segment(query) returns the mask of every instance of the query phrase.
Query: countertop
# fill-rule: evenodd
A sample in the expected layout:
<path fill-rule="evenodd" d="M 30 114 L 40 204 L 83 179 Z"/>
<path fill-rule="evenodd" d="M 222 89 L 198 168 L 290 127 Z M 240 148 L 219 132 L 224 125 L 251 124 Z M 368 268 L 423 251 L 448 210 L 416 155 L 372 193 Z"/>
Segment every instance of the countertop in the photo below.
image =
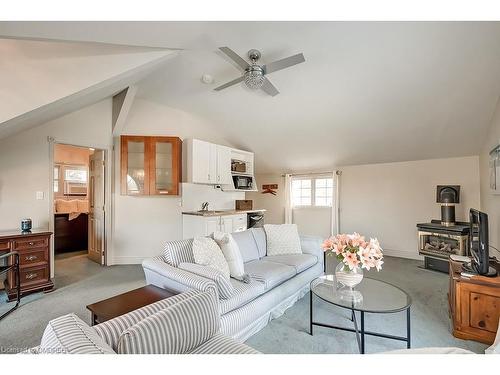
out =
<path fill-rule="evenodd" d="M 267 210 L 263 209 L 241 210 L 236 210 L 232 209 L 234 210 L 219 210 L 197 211 L 192 211 L 182 212 L 182 214 L 189 215 L 208 217 L 217 216 L 235 215 L 239 214 L 258 213 L 263 213 Z"/>

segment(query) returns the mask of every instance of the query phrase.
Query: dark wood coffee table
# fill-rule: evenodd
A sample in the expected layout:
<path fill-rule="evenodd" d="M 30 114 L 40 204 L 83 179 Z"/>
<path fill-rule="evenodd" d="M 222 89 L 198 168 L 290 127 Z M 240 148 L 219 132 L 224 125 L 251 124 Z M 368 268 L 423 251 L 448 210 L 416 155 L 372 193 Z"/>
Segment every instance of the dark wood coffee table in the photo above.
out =
<path fill-rule="evenodd" d="M 148 285 L 89 305 L 86 308 L 91 311 L 91 324 L 94 325 L 101 323 L 132 311 L 163 299 L 171 297 L 179 293 L 169 290 L 160 288 L 153 285 Z"/>

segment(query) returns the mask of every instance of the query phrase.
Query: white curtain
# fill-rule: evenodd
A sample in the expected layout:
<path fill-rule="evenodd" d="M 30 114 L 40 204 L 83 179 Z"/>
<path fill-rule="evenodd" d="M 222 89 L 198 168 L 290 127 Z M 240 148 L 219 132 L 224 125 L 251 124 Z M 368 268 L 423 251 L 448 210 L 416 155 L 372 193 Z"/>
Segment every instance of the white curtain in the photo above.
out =
<path fill-rule="evenodd" d="M 340 171 L 333 171 L 332 177 L 333 179 L 333 200 L 331 210 L 331 236 L 339 234 L 340 230 L 339 207 L 339 196 L 340 198 L 339 189 L 339 181 L 341 173 Z"/>
<path fill-rule="evenodd" d="M 292 184 L 292 175 L 290 174 L 285 174 L 285 223 L 287 224 L 291 224 L 293 220 L 292 205 L 292 196 L 291 192 Z"/>

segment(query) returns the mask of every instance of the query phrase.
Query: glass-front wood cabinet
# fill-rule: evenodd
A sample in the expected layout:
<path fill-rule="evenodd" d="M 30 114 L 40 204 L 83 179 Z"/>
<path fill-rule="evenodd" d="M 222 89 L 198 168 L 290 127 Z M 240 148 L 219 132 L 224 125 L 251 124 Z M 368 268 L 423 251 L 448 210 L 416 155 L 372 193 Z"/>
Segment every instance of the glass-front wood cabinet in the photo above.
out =
<path fill-rule="evenodd" d="M 177 137 L 149 136 L 121 136 L 121 195 L 179 195 L 179 184 L 181 180 L 181 140 Z"/>

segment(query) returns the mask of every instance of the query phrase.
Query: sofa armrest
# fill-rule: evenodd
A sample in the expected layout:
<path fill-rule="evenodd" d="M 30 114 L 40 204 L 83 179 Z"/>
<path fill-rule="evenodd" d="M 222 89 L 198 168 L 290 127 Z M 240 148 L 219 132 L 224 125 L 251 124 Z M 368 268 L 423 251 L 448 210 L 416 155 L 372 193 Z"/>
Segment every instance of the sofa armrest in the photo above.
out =
<path fill-rule="evenodd" d="M 220 297 L 224 299 L 229 299 L 234 293 L 234 288 L 230 281 L 225 277 L 223 273 L 216 269 L 208 266 L 194 263 L 179 263 L 179 269 L 187 271 L 203 277 L 213 281 L 216 283 Z"/>
<path fill-rule="evenodd" d="M 218 299 L 219 297 L 216 283 L 214 281 L 190 272 L 172 266 L 165 262 L 162 256 L 146 259 L 142 262 L 142 266 L 145 273 L 147 283 L 155 285 L 159 287 L 168 289 L 179 292 L 184 292 L 193 289 L 201 291 L 206 291 L 210 292 Z"/>
<path fill-rule="evenodd" d="M 303 253 L 313 255 L 317 257 L 318 261 L 322 264 L 324 263 L 324 252 L 321 246 L 322 240 L 320 237 L 316 236 L 300 235 L 301 248 Z"/>
<path fill-rule="evenodd" d="M 92 327 L 103 340 L 116 351 L 118 350 L 118 344 L 120 336 L 124 331 L 150 316 L 160 311 L 168 308 L 174 305 L 201 293 L 195 290 L 191 290 L 191 291 L 179 294 L 153 303 L 101 323 Z"/>

